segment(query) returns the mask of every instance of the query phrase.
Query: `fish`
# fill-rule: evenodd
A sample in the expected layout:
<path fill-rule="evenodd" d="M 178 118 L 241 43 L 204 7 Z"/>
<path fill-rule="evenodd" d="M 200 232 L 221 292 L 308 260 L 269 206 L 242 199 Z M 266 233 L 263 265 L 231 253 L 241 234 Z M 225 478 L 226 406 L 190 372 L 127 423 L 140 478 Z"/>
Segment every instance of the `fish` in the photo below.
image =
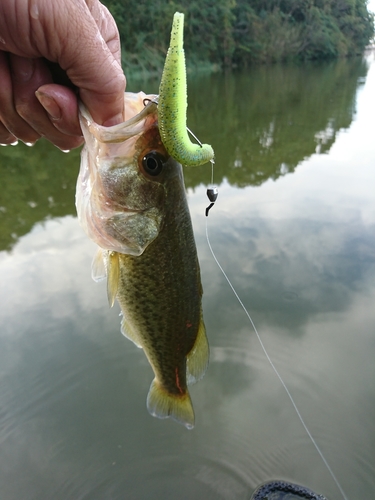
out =
<path fill-rule="evenodd" d="M 160 134 L 159 96 L 125 92 L 125 122 L 108 128 L 95 123 L 86 107 L 80 103 L 80 121 L 85 141 L 81 156 L 81 162 L 76 191 L 76 205 L 79 222 L 90 239 L 99 246 L 92 265 L 92 275 L 95 281 L 107 278 L 107 293 L 110 307 L 118 300 L 123 316 L 120 331 L 144 352 L 154 372 L 154 376 L 147 398 L 147 407 L 150 414 L 160 418 L 172 418 L 190 430 L 194 427 L 195 417 L 188 386 L 202 378 L 208 366 L 209 350 L 202 310 L 202 289 L 199 263 L 184 183 L 182 166 L 167 150 Z M 168 143 L 175 144 L 178 140 L 171 124 Z"/>

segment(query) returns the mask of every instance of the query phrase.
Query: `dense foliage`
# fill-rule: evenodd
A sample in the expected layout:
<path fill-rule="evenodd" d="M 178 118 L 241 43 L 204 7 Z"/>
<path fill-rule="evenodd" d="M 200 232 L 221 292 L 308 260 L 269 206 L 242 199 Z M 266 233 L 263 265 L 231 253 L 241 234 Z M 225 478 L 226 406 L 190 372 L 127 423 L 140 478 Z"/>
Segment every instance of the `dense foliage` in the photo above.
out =
<path fill-rule="evenodd" d="M 333 58 L 361 53 L 374 34 L 374 16 L 368 12 L 366 0 L 155 0 L 151 1 L 137 0 L 103 0 L 113 14 L 119 26 L 123 49 L 123 60 L 128 69 L 136 68 L 151 71 L 162 67 L 169 38 L 172 16 L 175 11 L 184 12 L 186 16 L 185 29 L 185 48 L 191 64 L 197 62 L 220 66 L 244 66 L 258 62 L 271 62 L 295 59 L 312 60 Z"/>

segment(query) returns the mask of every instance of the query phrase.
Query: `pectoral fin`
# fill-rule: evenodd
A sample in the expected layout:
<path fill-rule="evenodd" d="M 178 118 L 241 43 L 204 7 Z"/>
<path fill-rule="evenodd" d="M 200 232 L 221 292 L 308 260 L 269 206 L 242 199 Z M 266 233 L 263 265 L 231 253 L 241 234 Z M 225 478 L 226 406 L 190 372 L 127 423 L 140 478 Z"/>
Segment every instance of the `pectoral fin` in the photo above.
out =
<path fill-rule="evenodd" d="M 117 295 L 119 283 L 120 270 L 119 267 L 119 257 L 117 252 L 112 251 L 108 252 L 107 265 L 107 291 L 108 299 L 110 307 L 113 306 Z"/>
<path fill-rule="evenodd" d="M 125 212 L 121 213 L 116 213 L 110 217 L 105 222 L 105 233 L 116 242 L 116 246 L 112 246 L 112 248 L 122 253 L 137 256 L 141 255 L 149 244 L 158 236 L 163 217 L 156 209 L 152 208 L 144 212 L 138 213 Z"/>
<path fill-rule="evenodd" d="M 171 417 L 178 422 L 183 424 L 188 429 L 193 429 L 195 418 L 190 396 L 188 392 L 182 395 L 171 394 L 162 388 L 156 379 L 154 379 L 150 387 L 147 399 L 147 406 L 149 413 L 153 416 L 160 418 L 166 418 Z"/>
<path fill-rule="evenodd" d="M 96 282 L 97 282 L 101 281 L 106 278 L 106 271 L 104 261 L 104 256 L 103 252 L 104 252 L 102 248 L 98 247 L 97 251 L 93 259 L 92 264 L 91 271 L 92 279 Z"/>
<path fill-rule="evenodd" d="M 201 316 L 200 323 L 196 340 L 194 346 L 188 354 L 187 359 L 187 383 L 192 384 L 200 380 L 204 375 L 208 365 L 209 359 L 209 347 L 207 339 L 205 330 L 205 326 L 203 320 L 202 311 Z"/>

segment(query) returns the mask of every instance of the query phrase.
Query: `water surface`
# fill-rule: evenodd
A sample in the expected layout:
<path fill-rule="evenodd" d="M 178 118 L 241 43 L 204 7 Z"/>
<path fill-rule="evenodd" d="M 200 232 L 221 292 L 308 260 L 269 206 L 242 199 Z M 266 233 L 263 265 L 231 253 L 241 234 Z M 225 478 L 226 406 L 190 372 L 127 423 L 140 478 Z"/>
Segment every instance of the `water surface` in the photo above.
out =
<path fill-rule="evenodd" d="M 197 424 L 192 432 L 172 421 L 152 418 L 146 410 L 146 395 L 153 376 L 144 354 L 120 334 L 119 308 L 108 309 L 104 284 L 91 282 L 90 266 L 95 247 L 84 235 L 75 217 L 74 192 L 80 153 L 65 155 L 42 141 L 31 149 L 22 145 L 0 149 L 0 273 L 0 499 L 142 499 L 157 498 L 246 500 L 263 481 L 281 479 L 303 484 L 332 500 L 342 498 L 302 427 L 280 383 L 270 368 L 248 321 L 212 257 L 206 242 L 206 222 L 214 251 L 251 314 L 270 356 L 287 384 L 305 420 L 350 500 L 373 498 L 375 489 L 375 307 L 375 139 L 375 63 L 371 54 L 365 59 L 296 67 L 280 66 L 253 69 L 245 74 L 204 76 L 189 81 L 189 126 L 203 142 L 213 143 L 216 153 L 215 180 L 219 186 L 219 197 L 207 220 L 203 214 L 208 202 L 205 193 L 211 174 L 209 166 L 184 171 L 201 265 L 204 291 L 204 314 L 211 350 L 211 362 L 205 378 L 191 389 Z M 143 90 L 156 92 L 158 87 L 146 82 Z"/>

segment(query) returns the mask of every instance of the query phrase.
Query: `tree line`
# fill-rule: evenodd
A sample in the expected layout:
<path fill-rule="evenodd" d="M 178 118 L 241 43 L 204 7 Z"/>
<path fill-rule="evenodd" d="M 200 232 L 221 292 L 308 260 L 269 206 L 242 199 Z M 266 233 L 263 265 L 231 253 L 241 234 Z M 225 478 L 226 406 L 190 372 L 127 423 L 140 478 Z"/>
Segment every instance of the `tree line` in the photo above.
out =
<path fill-rule="evenodd" d="M 190 65 L 208 65 L 220 67 L 242 67 L 257 63 L 277 62 L 291 60 L 315 60 L 330 59 L 362 53 L 374 34 L 374 17 L 367 9 L 367 0 L 155 0 L 151 1 L 139 0 L 103 0 L 115 18 L 119 28 L 122 43 L 124 68 L 132 70 L 158 71 L 162 67 L 169 41 L 169 36 L 173 14 L 177 11 L 185 13 L 185 49 Z"/>

